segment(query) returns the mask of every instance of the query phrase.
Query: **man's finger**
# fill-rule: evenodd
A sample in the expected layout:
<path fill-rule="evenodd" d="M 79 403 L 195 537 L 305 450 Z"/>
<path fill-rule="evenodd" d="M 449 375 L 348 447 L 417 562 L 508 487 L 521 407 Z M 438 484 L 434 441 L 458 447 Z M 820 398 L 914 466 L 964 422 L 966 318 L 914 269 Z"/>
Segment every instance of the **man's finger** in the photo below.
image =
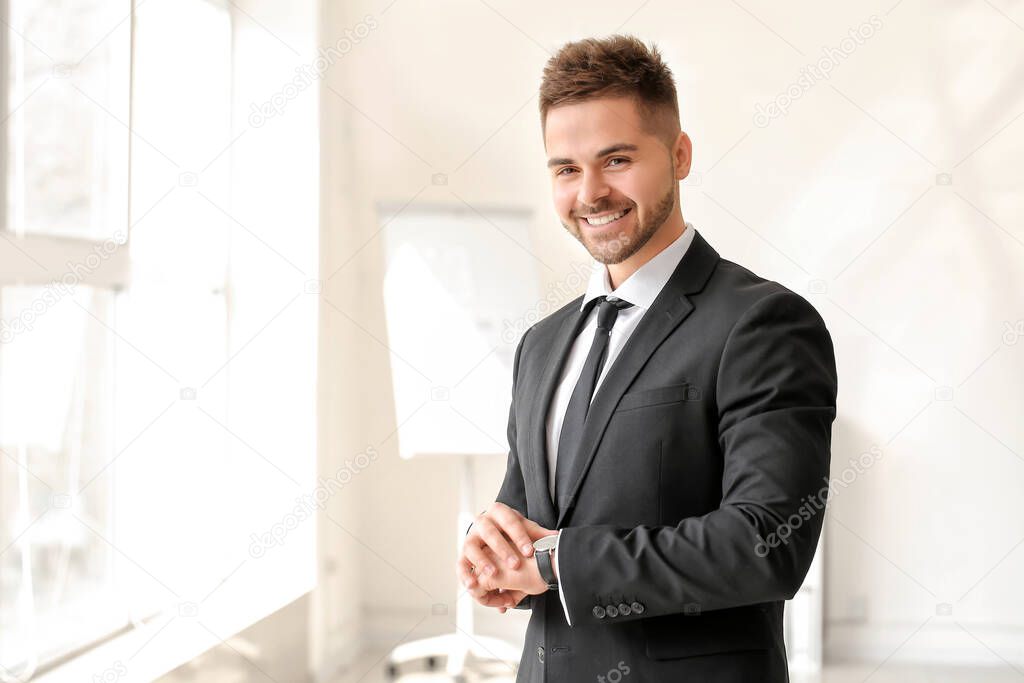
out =
<path fill-rule="evenodd" d="M 533 552 L 532 539 L 528 531 L 527 524 L 535 524 L 508 506 L 503 506 L 494 510 L 491 516 L 495 523 L 500 527 L 502 531 L 512 542 L 523 556 L 529 557 Z"/>
<path fill-rule="evenodd" d="M 489 585 L 484 585 L 476 577 L 471 569 L 467 569 L 465 564 L 460 561 L 458 568 L 459 578 L 465 588 L 465 592 L 470 594 L 477 600 L 495 588 L 496 587 Z"/>
<path fill-rule="evenodd" d="M 502 582 L 508 577 L 496 576 L 492 577 L 486 576 L 481 576 L 473 586 L 466 588 L 466 592 L 470 593 L 476 600 L 482 597 L 486 594 L 503 588 Z"/>
<path fill-rule="evenodd" d="M 468 588 L 475 586 L 477 582 L 477 578 L 473 570 L 473 565 L 465 555 L 462 555 L 456 563 L 456 573 L 461 583 Z"/>
<path fill-rule="evenodd" d="M 513 596 L 511 592 L 506 591 L 493 590 L 476 599 L 482 605 L 499 609 L 502 613 L 517 604 L 518 600 Z"/>
<path fill-rule="evenodd" d="M 490 593 L 494 592 L 495 589 L 477 584 L 477 585 L 472 588 L 468 588 L 466 592 L 470 594 L 476 601 L 480 601 Z"/>
<path fill-rule="evenodd" d="M 514 569 L 519 567 L 520 553 L 511 546 L 502 531 L 489 517 L 483 517 L 477 524 L 476 533 L 500 560 L 504 566 Z"/>
<path fill-rule="evenodd" d="M 486 546 L 478 543 L 467 543 L 464 547 L 463 554 L 470 564 L 476 569 L 474 573 L 478 581 L 486 577 L 497 574 L 497 568 L 494 564 L 494 557 L 485 551 Z"/>
<path fill-rule="evenodd" d="M 500 580 L 498 575 L 492 577 L 488 576 L 478 576 L 470 570 L 460 567 L 459 570 L 459 578 L 466 590 L 476 598 L 499 587 Z"/>
<path fill-rule="evenodd" d="M 548 529 L 538 524 L 532 520 L 524 518 L 523 523 L 526 528 L 530 538 L 534 540 L 548 536 L 558 534 L 557 530 Z"/>
<path fill-rule="evenodd" d="M 506 587 L 503 585 L 508 581 L 510 577 L 505 571 L 501 571 L 500 568 L 494 573 L 477 573 L 477 582 L 473 589 L 482 589 L 484 592 Z M 485 546 L 482 550 L 486 558 L 484 561 L 492 565 L 497 565 L 497 559 Z"/>

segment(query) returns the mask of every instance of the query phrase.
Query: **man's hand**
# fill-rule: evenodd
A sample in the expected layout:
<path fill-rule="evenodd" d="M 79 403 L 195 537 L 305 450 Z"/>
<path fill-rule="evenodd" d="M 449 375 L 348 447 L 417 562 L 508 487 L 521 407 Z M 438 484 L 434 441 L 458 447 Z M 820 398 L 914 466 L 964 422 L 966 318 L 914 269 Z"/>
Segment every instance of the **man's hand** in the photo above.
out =
<path fill-rule="evenodd" d="M 496 574 L 478 576 L 477 585 L 480 590 L 491 592 L 497 590 L 520 592 L 526 595 L 536 595 L 546 592 L 548 588 L 546 581 L 542 578 L 536 561 L 527 559 L 516 569 L 500 568 Z M 545 530 L 547 533 L 541 535 L 555 534 L 558 532 Z"/>
<path fill-rule="evenodd" d="M 503 612 L 518 603 L 527 594 L 523 588 L 537 589 L 535 578 L 543 585 L 534 561 L 527 561 L 533 554 L 532 541 L 555 532 L 545 529 L 507 505 L 496 502 L 479 515 L 465 538 L 462 553 L 456 565 L 456 571 L 461 581 L 479 603 L 498 608 Z M 544 590 L 536 590 L 534 594 Z"/>
<path fill-rule="evenodd" d="M 519 591 L 496 589 L 488 591 L 482 591 L 482 597 L 473 596 L 482 605 L 498 609 L 501 613 L 505 613 L 508 609 L 512 609 L 526 597 L 526 593 Z"/>

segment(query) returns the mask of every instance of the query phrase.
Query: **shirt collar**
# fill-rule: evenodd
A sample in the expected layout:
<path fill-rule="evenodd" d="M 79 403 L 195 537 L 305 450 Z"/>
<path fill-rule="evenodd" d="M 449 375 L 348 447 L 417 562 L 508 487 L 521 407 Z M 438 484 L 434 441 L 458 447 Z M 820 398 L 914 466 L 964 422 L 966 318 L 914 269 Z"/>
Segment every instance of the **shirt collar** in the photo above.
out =
<path fill-rule="evenodd" d="M 611 295 L 628 302 L 643 310 L 648 309 L 669 279 L 693 240 L 695 231 L 691 223 L 685 222 L 686 228 L 679 237 L 634 272 L 614 290 L 611 289 L 607 266 L 595 260 L 591 272 L 586 292 L 581 303 L 580 310 L 585 310 L 588 302 L 597 297 Z"/>

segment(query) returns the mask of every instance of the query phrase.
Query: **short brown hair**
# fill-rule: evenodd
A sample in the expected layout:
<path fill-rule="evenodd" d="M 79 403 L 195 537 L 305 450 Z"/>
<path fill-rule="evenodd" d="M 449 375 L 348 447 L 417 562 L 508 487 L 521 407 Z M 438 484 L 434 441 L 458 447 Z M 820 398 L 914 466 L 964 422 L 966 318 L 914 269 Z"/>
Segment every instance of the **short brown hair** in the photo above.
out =
<path fill-rule="evenodd" d="M 548 111 L 557 105 L 574 103 L 605 96 L 628 96 L 633 98 L 647 131 L 664 139 L 670 146 L 679 131 L 679 112 L 676 88 L 672 72 L 662 59 L 657 47 L 652 44 L 650 48 L 637 38 L 629 35 L 613 35 L 603 39 L 589 38 L 565 44 L 545 65 L 540 90 L 539 105 L 543 132 Z"/>

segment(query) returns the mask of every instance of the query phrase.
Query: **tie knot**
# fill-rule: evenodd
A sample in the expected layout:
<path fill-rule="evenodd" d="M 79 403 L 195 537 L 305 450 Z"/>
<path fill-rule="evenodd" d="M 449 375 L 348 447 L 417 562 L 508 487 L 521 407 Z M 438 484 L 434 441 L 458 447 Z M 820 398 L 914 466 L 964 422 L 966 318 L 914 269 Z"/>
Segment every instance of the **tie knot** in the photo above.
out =
<path fill-rule="evenodd" d="M 610 332 L 617 317 L 618 311 L 631 307 L 633 304 L 613 296 L 599 297 L 600 301 L 597 326 L 599 330 Z"/>

